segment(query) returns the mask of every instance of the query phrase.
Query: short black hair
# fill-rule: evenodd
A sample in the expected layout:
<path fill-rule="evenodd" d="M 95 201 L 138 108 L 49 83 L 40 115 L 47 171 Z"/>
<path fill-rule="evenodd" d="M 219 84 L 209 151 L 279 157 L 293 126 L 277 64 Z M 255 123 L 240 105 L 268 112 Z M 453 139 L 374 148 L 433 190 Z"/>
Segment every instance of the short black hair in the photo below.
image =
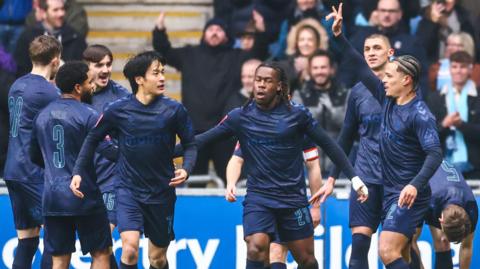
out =
<path fill-rule="evenodd" d="M 153 62 L 158 61 L 164 66 L 166 62 L 165 59 L 162 55 L 157 52 L 153 51 L 147 51 L 138 54 L 129 60 L 126 64 L 123 70 L 123 74 L 129 81 L 133 93 L 136 94 L 138 90 L 138 85 L 136 82 L 135 78 L 140 76 L 145 77 L 147 71 Z"/>
<path fill-rule="evenodd" d="M 308 60 L 309 65 L 310 65 L 313 59 L 313 58 L 318 57 L 327 57 L 329 61 L 330 66 L 332 66 L 332 67 L 336 65 L 336 62 L 334 57 L 329 51 L 321 49 L 317 49 L 309 58 L 309 62 Z"/>
<path fill-rule="evenodd" d="M 81 61 L 70 61 L 72 62 L 67 62 L 61 67 L 56 75 L 55 81 L 57 86 L 62 93 L 69 93 L 73 92 L 76 84 L 81 84 L 85 82 L 88 78 L 88 74 L 89 68 L 87 64 Z"/>

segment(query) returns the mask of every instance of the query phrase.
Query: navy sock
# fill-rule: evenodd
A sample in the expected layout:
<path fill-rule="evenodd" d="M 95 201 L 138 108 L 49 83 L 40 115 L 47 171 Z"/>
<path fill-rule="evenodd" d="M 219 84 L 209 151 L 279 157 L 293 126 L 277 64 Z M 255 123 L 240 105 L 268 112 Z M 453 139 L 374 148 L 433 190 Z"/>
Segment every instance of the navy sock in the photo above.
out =
<path fill-rule="evenodd" d="M 412 248 L 411 247 L 410 254 L 411 258 L 411 262 L 409 266 L 410 269 L 420 269 L 420 258 L 417 254 L 417 252 Z"/>
<path fill-rule="evenodd" d="M 41 265 L 41 269 L 52 269 L 53 265 L 52 256 L 49 252 L 48 254 L 44 249 L 43 255 L 42 253 Z"/>
<path fill-rule="evenodd" d="M 26 269 L 31 268 L 32 261 L 39 244 L 39 237 L 34 237 L 32 238 L 19 239 L 18 241 L 18 245 L 16 249 L 14 260 L 12 265 L 12 269 Z"/>
<path fill-rule="evenodd" d="M 387 265 L 386 264 L 386 269 L 409 269 L 409 267 L 407 263 L 406 263 L 402 257 L 399 258 L 391 263 Z"/>
<path fill-rule="evenodd" d="M 439 252 L 435 252 L 435 269 L 451 269 L 453 268 L 453 264 L 452 259 L 451 250 L 447 250 L 449 251 Z"/>
<path fill-rule="evenodd" d="M 110 256 L 110 269 L 118 269 L 118 267 L 117 262 L 113 253 L 112 251 L 112 254 Z"/>
<path fill-rule="evenodd" d="M 275 262 L 276 263 L 271 263 L 270 265 L 270 269 L 287 269 L 286 265 L 285 263 Z"/>
<path fill-rule="evenodd" d="M 122 262 L 120 262 L 120 269 L 138 269 L 137 266 L 137 264 L 131 265 L 127 265 Z"/>
<path fill-rule="evenodd" d="M 317 269 L 319 268 L 317 260 L 315 258 L 314 263 L 307 265 L 304 266 L 300 265 L 299 264 L 298 269 Z"/>
<path fill-rule="evenodd" d="M 369 268 L 368 261 L 368 252 L 370 247 L 371 239 L 370 237 L 360 233 L 356 233 L 352 235 L 352 250 L 349 265 L 349 269 L 356 269 Z"/>
<path fill-rule="evenodd" d="M 252 261 L 247 259 L 246 265 L 246 269 L 264 269 L 264 262 L 262 261 Z"/>

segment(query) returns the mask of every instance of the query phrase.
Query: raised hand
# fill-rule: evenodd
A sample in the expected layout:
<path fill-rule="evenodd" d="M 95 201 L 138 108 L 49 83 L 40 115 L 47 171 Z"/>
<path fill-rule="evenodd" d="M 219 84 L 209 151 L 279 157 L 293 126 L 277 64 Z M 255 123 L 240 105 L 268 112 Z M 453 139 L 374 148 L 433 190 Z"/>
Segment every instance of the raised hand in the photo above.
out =
<path fill-rule="evenodd" d="M 265 29 L 265 24 L 263 16 L 258 12 L 258 11 L 254 10 L 252 12 L 252 17 L 254 22 L 255 28 L 258 32 L 265 32 L 266 28 Z"/>
<path fill-rule="evenodd" d="M 165 28 L 165 12 L 160 12 L 160 13 L 156 20 L 155 24 L 157 29 L 160 30 L 164 30 Z"/>
<path fill-rule="evenodd" d="M 332 12 L 326 16 L 326 20 L 330 20 L 332 18 L 334 19 L 334 23 L 332 25 L 332 31 L 335 36 L 339 36 L 342 32 L 342 23 L 343 19 L 342 15 L 343 7 L 343 3 L 340 3 L 338 8 L 338 12 L 335 6 L 332 6 Z"/>

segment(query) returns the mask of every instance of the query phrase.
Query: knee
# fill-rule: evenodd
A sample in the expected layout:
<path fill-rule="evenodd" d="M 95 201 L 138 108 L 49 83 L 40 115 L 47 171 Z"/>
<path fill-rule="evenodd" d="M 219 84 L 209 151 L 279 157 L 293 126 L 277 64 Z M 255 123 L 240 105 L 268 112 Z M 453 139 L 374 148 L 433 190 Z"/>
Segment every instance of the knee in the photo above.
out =
<path fill-rule="evenodd" d="M 451 250 L 450 249 L 450 243 L 446 236 L 444 235 L 442 235 L 439 239 L 434 242 L 435 251 L 439 252 L 443 252 Z"/>
<path fill-rule="evenodd" d="M 110 258 L 111 253 L 112 253 L 110 248 L 107 248 L 107 249 L 95 251 L 91 253 L 92 259 L 99 260 L 109 260 Z"/>
<path fill-rule="evenodd" d="M 285 263 L 287 254 L 288 254 L 288 250 L 285 246 L 277 244 L 271 244 L 270 247 L 269 253 L 269 257 L 270 263 L 281 262 L 281 263 Z"/>
<path fill-rule="evenodd" d="M 315 258 L 314 255 L 306 255 L 303 257 L 298 261 L 296 262 L 299 264 L 298 268 L 301 269 L 318 269 L 318 263 Z"/>
<path fill-rule="evenodd" d="M 255 240 L 251 240 L 247 241 L 247 258 L 250 260 L 259 261 L 263 261 L 268 259 L 268 254 L 269 256 L 268 249 L 268 244 L 269 243 L 265 244 L 263 242 Z"/>
<path fill-rule="evenodd" d="M 167 263 L 167 259 L 165 255 L 150 255 L 149 253 L 149 261 L 152 266 L 159 269 L 164 268 Z"/>
<path fill-rule="evenodd" d="M 384 264 L 388 264 L 394 261 L 398 258 L 401 257 L 401 253 L 395 250 L 391 245 L 387 244 L 380 244 L 379 249 L 379 255 L 381 259 Z"/>
<path fill-rule="evenodd" d="M 129 264 L 132 264 L 137 263 L 138 257 L 138 247 L 132 244 L 127 244 L 129 243 L 122 245 L 122 260 L 123 260 Z"/>

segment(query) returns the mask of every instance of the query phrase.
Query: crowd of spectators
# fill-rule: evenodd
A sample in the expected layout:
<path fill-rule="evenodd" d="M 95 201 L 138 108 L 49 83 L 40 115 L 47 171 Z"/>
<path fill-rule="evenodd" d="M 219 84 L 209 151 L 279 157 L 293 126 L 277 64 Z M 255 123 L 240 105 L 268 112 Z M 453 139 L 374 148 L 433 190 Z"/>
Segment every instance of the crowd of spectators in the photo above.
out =
<path fill-rule="evenodd" d="M 182 73 L 181 88 L 182 101 L 191 115 L 197 134 L 206 131 L 219 122 L 231 108 L 240 106 L 251 97 L 254 71 L 261 61 L 270 60 L 280 61 L 289 78 L 292 100 L 305 105 L 331 136 L 338 135 L 346 110 L 346 102 L 350 89 L 359 79 L 354 66 L 348 64 L 331 34 L 331 22 L 324 20 L 331 6 L 339 4 L 339 0 L 213 0 L 214 17 L 206 22 L 199 44 L 180 47 L 171 47 L 163 13 L 153 23 L 152 46 L 166 57 L 168 64 Z M 480 99 L 478 95 L 480 83 L 480 6 L 476 0 L 343 0 L 344 5 L 349 7 L 344 15 L 344 34 L 361 53 L 366 37 L 373 34 L 383 34 L 390 40 L 395 56 L 407 54 L 415 56 L 422 63 L 422 75 L 419 85 L 423 98 L 427 100 L 438 121 L 438 127 L 444 148 L 445 157 L 457 165 L 467 178 L 480 178 Z M 74 0 L 4 0 L 0 12 L 0 36 L 1 92 L 3 97 L 13 76 L 18 78 L 32 68 L 27 55 L 29 41 L 38 35 L 47 34 L 57 37 L 63 45 L 62 60 L 80 60 L 86 45 L 88 26 L 85 10 Z M 213 160 L 216 173 L 224 180 L 226 165 L 234 146 L 235 140 L 213 144 L 199 152 L 195 173 L 208 173 L 209 160 Z M 6 100 L 2 97 L 0 109 L 2 124 L 8 112 Z M 322 170 L 329 171 L 329 161 L 322 155 Z M 1 125 L 1 138 L 5 137 L 5 126 Z"/>

